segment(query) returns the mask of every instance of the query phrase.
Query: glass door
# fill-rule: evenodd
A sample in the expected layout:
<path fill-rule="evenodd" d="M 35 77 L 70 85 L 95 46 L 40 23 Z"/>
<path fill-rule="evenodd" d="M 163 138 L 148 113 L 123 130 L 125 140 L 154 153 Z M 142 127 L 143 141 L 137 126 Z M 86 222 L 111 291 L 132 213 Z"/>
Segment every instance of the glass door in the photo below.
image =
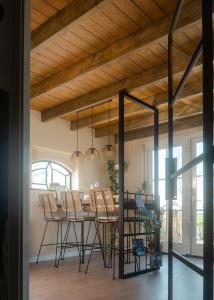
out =
<path fill-rule="evenodd" d="M 183 196 L 184 192 L 183 185 L 183 177 L 179 176 L 177 179 L 177 198 L 173 202 L 173 236 L 174 246 L 176 250 L 182 253 L 187 253 L 187 249 L 188 245 L 186 238 L 185 232 L 188 232 L 187 228 L 185 228 L 186 224 L 184 221 L 184 214 L 183 212 L 185 203 L 183 203 Z M 162 222 L 161 231 L 161 244 L 163 253 L 168 251 L 168 230 L 167 232 L 168 224 L 168 217 L 167 213 L 168 207 L 168 202 L 166 201 L 165 192 L 166 179 L 165 168 L 165 160 L 167 155 L 167 151 L 166 146 L 159 150 L 159 188 L 160 202 L 161 224 Z M 181 168 L 183 156 L 182 145 L 174 146 L 173 153 L 174 157 L 177 158 L 177 169 Z M 154 177 L 153 179 L 153 189 L 154 187 Z M 154 156 L 153 158 L 153 167 L 154 165 Z"/>
<path fill-rule="evenodd" d="M 192 228 L 191 232 L 192 236 L 191 253 L 191 255 L 202 256 L 203 256 L 203 162 L 202 162 L 195 167 L 192 171 L 192 224 Z M 199 155 L 203 153 L 203 144 L 201 140 L 197 139 L 193 141 L 193 157 L 197 157 Z"/>

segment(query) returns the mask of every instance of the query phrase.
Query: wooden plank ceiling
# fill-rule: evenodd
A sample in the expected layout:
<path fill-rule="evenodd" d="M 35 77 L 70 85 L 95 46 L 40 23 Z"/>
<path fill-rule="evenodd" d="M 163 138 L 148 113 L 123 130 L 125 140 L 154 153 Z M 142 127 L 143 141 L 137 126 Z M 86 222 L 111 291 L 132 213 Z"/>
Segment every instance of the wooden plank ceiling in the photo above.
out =
<path fill-rule="evenodd" d="M 32 0 L 31 29 L 31 109 L 41 112 L 42 121 L 46 122 L 55 118 L 63 118 L 71 123 L 71 130 L 76 130 L 76 112 L 79 111 L 79 124 L 81 128 L 91 126 L 91 106 L 95 105 L 94 110 L 94 116 L 95 136 L 100 137 L 108 134 L 108 109 L 110 105 L 110 130 L 111 134 L 117 134 L 118 122 L 118 91 L 125 88 L 136 96 L 159 107 L 161 112 L 161 122 L 167 122 L 167 36 L 170 24 L 176 4 L 176 0 L 42 0 Z M 201 38 L 201 0 L 186 0 L 177 28 L 174 43 L 174 81 L 176 86 L 184 71 Z M 201 105 L 190 105 L 194 103 L 199 103 L 201 98 L 201 61 L 199 61 L 191 75 L 186 85 L 176 112 L 176 118 L 198 115 L 201 111 Z M 151 126 L 153 122 L 149 113 L 127 100 L 125 110 L 126 123 L 125 127 L 126 131 Z"/>

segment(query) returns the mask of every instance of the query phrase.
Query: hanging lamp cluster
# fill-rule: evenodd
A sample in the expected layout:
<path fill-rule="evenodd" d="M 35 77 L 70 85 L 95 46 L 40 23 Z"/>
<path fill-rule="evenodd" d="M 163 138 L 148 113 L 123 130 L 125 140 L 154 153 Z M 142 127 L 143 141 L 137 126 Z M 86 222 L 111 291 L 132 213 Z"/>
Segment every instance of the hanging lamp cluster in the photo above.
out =
<path fill-rule="evenodd" d="M 71 156 L 71 159 L 74 166 L 77 167 L 83 164 L 85 160 L 85 159 L 91 161 L 95 161 L 100 159 L 100 153 L 94 146 L 94 107 L 92 107 L 91 112 L 91 134 L 92 132 L 91 139 L 91 146 L 86 152 L 84 157 L 84 155 L 79 149 L 79 112 L 77 112 L 76 125 L 76 149 Z M 109 100 L 108 105 L 108 132 L 107 143 L 102 150 L 102 154 L 104 158 L 110 160 L 110 159 L 114 159 L 116 154 L 116 151 L 114 147 L 110 142 L 110 101 Z"/>

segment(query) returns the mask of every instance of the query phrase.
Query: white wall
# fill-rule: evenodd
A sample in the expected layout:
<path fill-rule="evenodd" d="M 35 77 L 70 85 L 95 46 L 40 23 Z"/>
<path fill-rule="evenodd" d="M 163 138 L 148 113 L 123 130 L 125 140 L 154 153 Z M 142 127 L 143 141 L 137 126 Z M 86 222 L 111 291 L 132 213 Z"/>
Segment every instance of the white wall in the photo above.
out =
<path fill-rule="evenodd" d="M 109 186 L 106 162 L 102 159 L 98 162 L 85 162 L 78 171 L 72 169 L 71 158 L 71 153 L 76 150 L 76 132 L 72 132 L 69 127 L 69 122 L 59 119 L 54 120 L 46 123 L 41 123 L 41 117 L 39 112 L 31 111 L 30 118 L 30 143 L 31 151 L 30 156 L 32 161 L 41 160 L 39 159 L 55 160 L 67 166 L 72 172 L 73 188 L 79 188 L 81 190 L 85 190 L 89 188 L 90 184 L 99 181 L 102 186 Z M 30 190 L 30 221 L 29 219 L 30 227 L 30 256 L 31 260 L 35 260 L 45 224 L 43 218 L 42 210 L 39 205 L 38 196 L 41 191 L 37 190 Z M 84 154 L 91 145 L 91 129 L 81 129 L 79 132 L 79 148 Z M 47 259 L 48 256 L 53 257 L 54 251 L 54 247 L 49 247 L 43 249 L 41 254 L 43 259 Z M 106 143 L 106 138 L 100 138 L 98 139 L 94 139 L 94 146 L 101 151 Z M 55 225 L 51 225 L 48 231 L 48 241 L 55 240 Z"/>

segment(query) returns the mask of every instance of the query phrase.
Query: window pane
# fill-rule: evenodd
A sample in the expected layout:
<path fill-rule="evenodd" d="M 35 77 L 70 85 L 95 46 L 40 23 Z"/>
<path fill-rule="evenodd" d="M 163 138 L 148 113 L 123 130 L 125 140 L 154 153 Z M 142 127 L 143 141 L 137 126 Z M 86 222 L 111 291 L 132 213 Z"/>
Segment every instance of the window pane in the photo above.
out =
<path fill-rule="evenodd" d="M 197 211 L 196 216 L 196 237 L 197 243 L 203 243 L 203 211 Z"/>
<path fill-rule="evenodd" d="M 197 183 L 196 190 L 196 197 L 197 205 L 197 209 L 203 209 L 203 177 L 197 177 L 196 180 L 196 185 Z"/>
<path fill-rule="evenodd" d="M 173 148 L 173 157 L 176 158 L 177 158 L 177 169 L 180 169 L 182 166 L 182 146 L 177 146 Z"/>
<path fill-rule="evenodd" d="M 55 163 L 51 163 L 52 168 L 57 171 L 65 175 L 69 174 L 68 170 L 67 170 L 62 166 L 59 165 Z"/>
<path fill-rule="evenodd" d="M 52 168 L 50 164 L 49 163 L 47 170 L 47 184 L 50 189 L 50 185 L 53 181 L 52 175 L 53 171 L 52 173 Z"/>
<path fill-rule="evenodd" d="M 42 184 L 46 184 L 46 169 L 39 169 L 32 172 L 32 183 Z"/>
<path fill-rule="evenodd" d="M 200 142 L 196 144 L 196 154 L 197 156 L 203 153 L 203 144 L 204 143 Z"/>
<path fill-rule="evenodd" d="M 32 163 L 32 170 L 41 169 L 42 168 L 46 168 L 48 163 L 49 162 L 43 161 L 38 162 Z"/>
<path fill-rule="evenodd" d="M 176 210 L 174 210 L 173 213 L 173 241 L 176 242 L 181 242 L 182 240 L 182 211 Z"/>
<path fill-rule="evenodd" d="M 199 176 L 203 176 L 203 162 L 202 162 L 196 166 L 196 175 Z"/>
<path fill-rule="evenodd" d="M 178 178 L 177 181 L 177 199 L 175 200 L 173 200 L 173 209 L 177 210 L 181 210 L 182 208 L 182 178 Z"/>
<path fill-rule="evenodd" d="M 166 149 L 160 149 L 159 152 L 159 179 L 165 179 L 165 165 L 166 153 Z"/>
<path fill-rule="evenodd" d="M 159 183 L 159 187 L 160 203 L 160 208 L 162 208 L 166 209 L 166 205 L 165 192 L 165 180 L 160 180 Z"/>
<path fill-rule="evenodd" d="M 56 183 L 57 183 L 62 186 L 65 186 L 65 176 L 57 171 L 53 170 L 53 182 Z"/>
<path fill-rule="evenodd" d="M 47 186 L 45 185 L 36 184 L 32 184 L 31 187 L 33 189 L 38 189 L 47 190 Z"/>
<path fill-rule="evenodd" d="M 42 189 L 49 189 L 51 184 L 52 183 L 56 183 L 67 188 L 69 191 L 71 188 L 71 173 L 63 166 L 59 164 L 52 161 L 40 161 L 32 164 L 32 179 L 31 188 Z"/>
<path fill-rule="evenodd" d="M 203 144 L 204 143 L 200 142 L 196 144 L 196 156 L 198 156 L 203 153 Z M 203 175 L 203 163 L 201 163 L 197 165 L 196 168 L 196 175 Z"/>
<path fill-rule="evenodd" d="M 70 181 L 71 177 L 72 176 L 68 175 L 66 177 L 66 186 L 67 190 L 70 190 L 71 186 L 71 182 Z"/>
<path fill-rule="evenodd" d="M 177 210 L 173 212 L 173 241 L 176 242 L 182 242 L 182 211 Z M 167 211 L 165 210 L 161 210 L 161 241 L 167 242 Z"/>
<path fill-rule="evenodd" d="M 161 224 L 160 237 L 161 241 L 162 241 L 166 242 L 167 240 L 167 211 L 165 210 L 161 210 L 160 215 Z"/>

